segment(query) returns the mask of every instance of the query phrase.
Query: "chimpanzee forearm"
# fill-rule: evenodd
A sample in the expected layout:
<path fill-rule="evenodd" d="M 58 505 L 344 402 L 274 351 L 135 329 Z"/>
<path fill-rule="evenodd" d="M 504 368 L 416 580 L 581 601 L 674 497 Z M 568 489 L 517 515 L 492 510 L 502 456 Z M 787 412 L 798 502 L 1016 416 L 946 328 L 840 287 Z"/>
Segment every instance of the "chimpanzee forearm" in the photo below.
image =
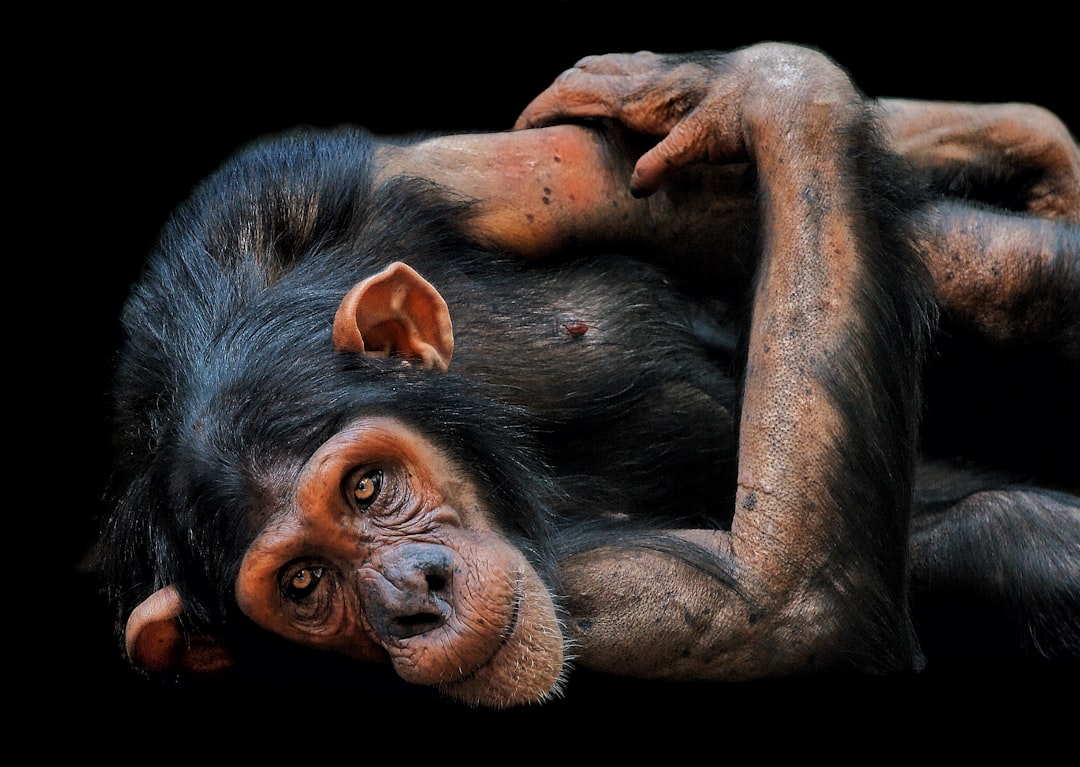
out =
<path fill-rule="evenodd" d="M 1028 344 L 1037 341 L 1053 356 L 1080 363 L 1080 225 L 1065 221 L 995 211 L 961 202 L 945 201 L 926 209 L 921 219 L 922 242 L 942 310 L 951 320 L 993 343 Z"/>

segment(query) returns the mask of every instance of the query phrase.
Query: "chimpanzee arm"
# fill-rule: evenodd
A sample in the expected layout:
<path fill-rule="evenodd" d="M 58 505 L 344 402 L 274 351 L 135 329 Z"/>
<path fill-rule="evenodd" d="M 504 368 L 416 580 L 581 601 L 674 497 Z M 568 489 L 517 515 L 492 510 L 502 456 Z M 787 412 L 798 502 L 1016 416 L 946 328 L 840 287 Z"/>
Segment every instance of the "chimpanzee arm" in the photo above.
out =
<path fill-rule="evenodd" d="M 915 210 L 875 133 L 874 110 L 840 69 L 816 51 L 769 43 L 727 54 L 662 57 L 647 53 L 590 57 L 562 75 L 524 111 L 518 128 L 578 117 L 615 117 L 632 129 L 662 139 L 636 163 L 630 183 L 634 196 L 648 196 L 685 165 L 701 162 L 752 162 L 758 178 L 762 249 L 754 294 L 739 435 L 738 491 L 731 531 L 687 531 L 683 534 L 725 562 L 735 585 L 721 585 L 694 574 L 681 564 L 642 552 L 600 548 L 567 562 L 567 584 L 589 584 L 570 605 L 583 665 L 646 676 L 736 678 L 818 667 L 903 668 L 914 661 L 906 607 L 905 558 L 917 419 L 920 364 L 931 314 L 927 279 L 908 230 Z"/>
<path fill-rule="evenodd" d="M 905 158 L 923 181 L 944 194 L 940 202 L 923 209 L 919 249 L 924 251 L 942 310 L 992 341 L 1050 340 L 1058 352 L 1077 348 L 1080 338 L 1060 344 L 1051 335 L 1080 326 L 1060 314 L 1062 307 L 1080 307 L 1080 149 L 1061 120 L 1041 107 L 884 99 L 878 102 L 889 146 Z M 754 185 L 746 185 L 743 162 L 683 164 L 647 197 L 633 197 L 630 178 L 644 145 L 630 134 L 595 125 L 562 124 L 504 133 L 439 136 L 413 145 L 380 147 L 383 175 L 420 175 L 475 203 L 472 234 L 486 246 L 533 258 L 573 247 L 629 250 L 673 262 L 711 261 L 714 274 L 729 268 L 731 280 L 745 279 L 744 265 L 752 264 L 757 215 Z"/>

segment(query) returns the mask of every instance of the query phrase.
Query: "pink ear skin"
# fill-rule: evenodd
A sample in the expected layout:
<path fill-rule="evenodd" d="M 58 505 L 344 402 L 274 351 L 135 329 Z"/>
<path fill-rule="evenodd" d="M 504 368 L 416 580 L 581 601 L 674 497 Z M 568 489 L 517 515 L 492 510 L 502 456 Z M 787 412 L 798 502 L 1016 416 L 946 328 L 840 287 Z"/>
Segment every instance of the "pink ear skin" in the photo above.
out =
<path fill-rule="evenodd" d="M 133 665 L 147 672 L 172 671 L 185 671 L 199 673 L 210 673 L 222 670 L 232 665 L 234 661 L 224 648 L 212 637 L 185 633 L 179 620 L 184 608 L 177 590 L 171 585 L 155 592 L 135 608 L 127 622 L 125 631 L 127 652 Z"/>
<path fill-rule="evenodd" d="M 334 347 L 341 352 L 384 356 L 399 355 L 405 358 L 419 359 L 424 366 L 444 373 L 448 368 L 454 345 L 452 325 L 447 305 L 437 290 L 414 270 L 404 263 L 396 262 L 382 271 L 358 283 L 347 293 L 336 313 L 334 327 Z"/>

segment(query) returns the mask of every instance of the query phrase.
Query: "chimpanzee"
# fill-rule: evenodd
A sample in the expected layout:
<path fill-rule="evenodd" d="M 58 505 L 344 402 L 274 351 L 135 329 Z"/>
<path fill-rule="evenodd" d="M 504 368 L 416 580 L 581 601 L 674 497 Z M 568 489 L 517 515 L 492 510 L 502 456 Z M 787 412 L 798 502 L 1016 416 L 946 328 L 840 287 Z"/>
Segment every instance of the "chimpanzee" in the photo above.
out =
<path fill-rule="evenodd" d="M 291 652 L 391 666 L 402 679 L 476 706 L 508 707 L 564 695 L 570 667 L 667 680 L 736 680 L 834 672 L 894 673 L 923 666 L 938 618 L 978 619 L 963 641 L 1067 663 L 1080 658 L 1080 490 L 1076 385 L 1080 380 L 1080 151 L 1065 125 L 1039 107 L 871 100 L 820 50 L 765 42 L 725 53 L 604 55 L 578 61 L 525 109 L 514 130 L 485 134 L 377 137 L 360 128 L 297 129 L 247 145 L 201 185 L 170 219 L 126 305 L 115 383 L 115 510 L 101 537 L 101 570 L 129 659 L 146 672 L 211 673 Z"/>

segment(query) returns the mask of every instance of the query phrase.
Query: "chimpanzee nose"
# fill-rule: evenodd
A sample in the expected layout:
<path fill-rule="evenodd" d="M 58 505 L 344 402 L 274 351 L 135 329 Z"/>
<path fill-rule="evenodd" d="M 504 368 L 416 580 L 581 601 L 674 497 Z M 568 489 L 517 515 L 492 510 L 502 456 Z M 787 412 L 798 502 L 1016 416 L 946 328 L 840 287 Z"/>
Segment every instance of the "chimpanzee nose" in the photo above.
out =
<path fill-rule="evenodd" d="M 382 639 L 398 640 L 425 633 L 443 625 L 453 608 L 452 593 L 453 553 L 442 545 L 424 543 L 406 543 L 390 547 L 381 555 L 375 568 L 362 572 L 361 585 L 366 615 L 373 629 Z"/>

